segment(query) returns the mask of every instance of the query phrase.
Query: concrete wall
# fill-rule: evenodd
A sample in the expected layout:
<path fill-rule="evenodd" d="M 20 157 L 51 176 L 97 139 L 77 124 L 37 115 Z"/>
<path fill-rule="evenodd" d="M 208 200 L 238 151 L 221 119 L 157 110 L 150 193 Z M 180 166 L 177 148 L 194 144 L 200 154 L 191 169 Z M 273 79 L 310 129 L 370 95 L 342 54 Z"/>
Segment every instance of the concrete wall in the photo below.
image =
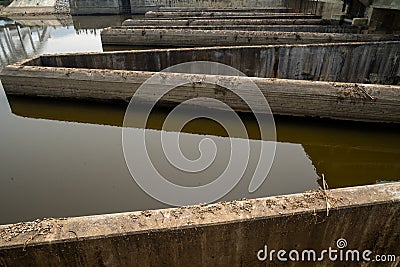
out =
<path fill-rule="evenodd" d="M 291 45 L 257 46 L 181 49 L 122 52 L 87 54 L 73 54 L 61 56 L 42 56 L 40 65 L 51 67 L 61 67 L 128 70 L 143 71 L 160 71 L 170 66 L 180 63 L 197 60 L 214 61 L 229 65 L 243 72 L 250 77 L 262 77 L 286 79 L 314 80 L 325 81 L 394 84 L 399 84 L 400 68 L 400 61 L 397 57 L 400 53 L 400 42 L 357 43 L 337 44 Z"/>
<path fill-rule="evenodd" d="M 271 18 L 276 18 L 274 17 L 282 18 L 288 18 L 288 19 L 300 17 L 304 18 L 304 14 L 292 13 L 271 12 L 267 11 L 267 12 L 256 11 L 258 12 L 250 11 L 201 11 L 197 12 L 191 11 L 171 11 L 173 12 L 165 11 L 150 11 L 145 14 L 145 17 L 152 18 L 169 18 L 173 19 L 174 18 L 201 17 L 217 17 L 215 18 L 221 17 L 225 18 L 234 17 L 250 17 Z M 321 18 L 316 16 L 311 15 L 307 15 L 306 19 L 307 18 Z"/>
<path fill-rule="evenodd" d="M 342 42 L 377 41 L 400 40 L 400 35 L 379 35 L 328 33 L 286 32 L 258 31 L 219 30 L 193 30 L 189 28 L 180 30 L 176 29 L 137 29 L 133 27 L 111 27 L 104 29 L 101 33 L 101 37 L 103 45 L 147 46 L 154 47 L 188 47 L 242 45 L 260 45 L 283 44 L 304 44 L 323 43 Z"/>
<path fill-rule="evenodd" d="M 72 15 L 78 15 L 111 14 L 122 14 L 121 10 L 122 6 L 121 0 L 70 0 L 70 4 L 71 12 Z"/>
<path fill-rule="evenodd" d="M 397 0 L 373 0 L 372 3 L 372 7 L 374 8 L 391 9 L 400 10 L 400 2 Z"/>
<path fill-rule="evenodd" d="M 124 2 L 130 2 L 130 11 L 134 14 L 143 14 L 148 11 L 158 9 L 158 7 L 206 7 L 210 8 L 214 7 L 216 8 L 227 7 L 283 7 L 287 5 L 287 0 L 235 0 L 231 1 L 225 0 L 151 0 L 70 0 L 71 14 L 79 14 L 83 15 L 98 14 L 121 14 L 123 10 L 122 7 Z"/>
<path fill-rule="evenodd" d="M 225 30 L 248 31 L 259 31 L 294 32 L 309 32 L 332 33 L 360 33 L 361 31 L 359 28 L 350 26 L 328 25 L 264 25 L 266 26 L 257 25 L 253 26 L 249 25 L 235 25 L 213 26 L 147 26 L 135 26 L 136 29 L 140 29 L 144 30 L 149 29 L 174 29 L 183 30 L 187 29 L 198 30 Z"/>
<path fill-rule="evenodd" d="M 136 6 L 149 6 L 172 7 L 207 7 L 211 8 L 232 7 L 283 7 L 287 5 L 288 0 L 131 0 L 132 9 Z"/>
<path fill-rule="evenodd" d="M 394 71 L 398 73 L 398 66 L 394 69 L 393 62 L 389 62 L 381 54 L 390 55 L 400 49 L 398 43 L 385 44 L 377 43 L 368 48 L 365 44 L 353 44 L 328 47 L 315 45 L 316 50 L 300 46 L 267 47 L 263 49 L 253 47 L 208 49 L 179 49 L 81 54 L 79 55 L 43 56 L 27 62 L 23 65 L 17 64 L 6 67 L 0 74 L 7 95 L 23 95 L 95 100 L 96 101 L 129 101 L 135 90 L 156 71 L 175 64 L 195 60 L 217 61 L 235 67 L 253 77 L 276 77 L 289 76 L 295 79 L 305 77 L 309 79 L 352 80 L 368 77 L 381 82 L 389 80 L 388 75 Z M 400 87 L 396 86 L 296 80 L 289 80 L 258 78 L 250 78 L 257 84 L 268 100 L 274 114 L 297 116 L 309 116 L 359 121 L 400 122 Z M 161 102 L 166 105 L 175 105 L 191 98 L 201 96 L 219 99 L 237 111 L 246 112 L 250 111 L 244 103 L 230 92 L 221 93 L 220 87 L 208 84 L 188 82 L 181 90 L 165 97 Z M 232 77 L 218 76 L 219 84 L 232 81 Z M 201 80 L 202 74 L 192 74 L 188 76 L 191 80 Z M 187 77 L 180 74 L 168 74 L 169 79 L 176 77 Z M 342 54 L 347 48 L 347 57 Z M 341 48 L 335 52 L 334 47 Z"/>
<path fill-rule="evenodd" d="M 5 266 L 190 266 L 255 266 L 264 265 L 285 266 L 376 266 L 376 262 L 329 261 L 327 257 L 321 262 L 279 262 L 275 256 L 274 260 L 261 262 L 257 258 L 257 253 L 267 245 L 269 251 L 273 249 L 298 250 L 313 249 L 320 255 L 321 251 L 328 248 L 337 249 L 336 241 L 343 237 L 348 243 L 342 250 L 344 254 L 348 250 L 372 250 L 371 260 L 377 254 L 400 255 L 400 196 L 400 183 L 375 185 L 312 192 L 284 196 L 229 202 L 198 206 L 117 214 L 112 214 L 62 219 L 49 219 L 12 225 L 0 226 L 0 263 Z M 380 263 L 379 266 L 394 266 L 400 262 L 399 256 L 396 262 Z M 35 230 L 23 232 L 24 228 Z"/>
<path fill-rule="evenodd" d="M 230 19 L 213 19 L 207 18 L 195 19 L 176 19 L 172 20 L 156 19 L 129 19 L 124 21 L 122 25 L 125 26 L 212 26 L 235 25 L 248 25 L 253 26 L 258 25 L 262 26 L 269 25 L 332 25 L 331 21 L 328 21 L 320 19 L 253 19 L 255 18 L 247 19 L 240 18 Z"/>

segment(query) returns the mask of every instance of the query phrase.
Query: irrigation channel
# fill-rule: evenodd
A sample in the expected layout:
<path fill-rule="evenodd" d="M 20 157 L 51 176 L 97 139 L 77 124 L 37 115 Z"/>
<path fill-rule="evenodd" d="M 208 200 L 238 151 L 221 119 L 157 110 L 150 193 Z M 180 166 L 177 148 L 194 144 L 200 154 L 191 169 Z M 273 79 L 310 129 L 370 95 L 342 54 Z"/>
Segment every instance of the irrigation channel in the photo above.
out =
<path fill-rule="evenodd" d="M 0 93 L 0 162 L 1 175 L 0 196 L 1 224 L 11 223 L 45 217 L 64 217 L 163 208 L 167 206 L 146 195 L 135 183 L 129 173 L 123 157 L 121 140 L 122 124 L 126 104 L 103 103 L 6 95 L 1 86 Z M 282 116 L 275 116 L 277 135 L 277 146 L 276 159 L 266 182 L 255 192 L 250 194 L 247 189 L 250 178 L 245 176 L 238 186 L 221 200 L 235 200 L 243 198 L 254 198 L 302 192 L 319 188 L 322 184 L 321 179 L 323 174 L 330 188 L 335 188 L 398 181 L 400 176 L 400 159 L 399 126 L 394 124 L 357 122 Z M 112 16 L 103 18 L 95 17 L 79 17 L 68 20 L 21 21 L 3 20 L 0 32 L 0 59 L 2 68 L 17 61 L 39 54 L 50 54 L 72 52 L 97 52 L 120 49 L 120 46 L 101 46 L 100 29 L 110 26 L 120 27 L 126 17 Z M 223 146 L 227 133 L 219 124 L 206 119 L 198 119 L 188 123 L 182 131 L 188 133 L 183 140 L 183 146 L 188 152 L 189 157 L 198 157 L 197 145 L 202 135 L 217 136 L 215 140 Z M 208 175 L 191 180 L 185 179 L 185 175 L 161 164 L 167 176 L 175 183 L 190 186 L 205 184 L 222 170 L 218 167 L 209 170 Z M 170 109 L 161 106 L 151 116 L 147 128 L 159 130 Z M 254 143 L 260 138 L 254 117 L 246 114 L 240 114 Z M 324 26 L 328 31 L 336 32 L 358 31 L 348 27 Z M 225 166 L 229 156 L 222 151 L 218 160 L 219 166 Z M 188 108 L 177 117 L 197 113 L 198 109 Z M 142 23 L 141 19 L 135 18 L 128 23 Z M 160 155 L 156 161 L 163 162 L 164 158 Z M 226 124 L 236 126 L 227 119 Z M 308 27 L 311 32 L 316 27 Z M 144 116 L 139 112 L 134 116 Z M 133 47 L 121 47 L 128 50 Z"/>

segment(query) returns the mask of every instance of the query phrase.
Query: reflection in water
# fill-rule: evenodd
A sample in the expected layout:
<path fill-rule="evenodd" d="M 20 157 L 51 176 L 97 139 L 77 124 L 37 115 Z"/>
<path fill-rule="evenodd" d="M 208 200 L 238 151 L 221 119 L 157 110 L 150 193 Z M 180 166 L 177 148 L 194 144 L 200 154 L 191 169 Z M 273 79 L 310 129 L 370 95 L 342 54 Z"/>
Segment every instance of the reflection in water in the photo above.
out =
<path fill-rule="evenodd" d="M 125 19 L 132 18 L 143 18 L 143 16 L 78 16 L 57 18 L 55 15 L 53 19 L 39 20 L 41 19 L 23 19 L 19 18 L 15 20 L 9 19 L 0 19 L 0 70 L 9 64 L 40 54 L 48 54 L 78 52 L 99 52 L 103 51 L 101 42 L 100 33 L 101 29 L 111 26 L 120 26 Z"/>
<path fill-rule="evenodd" d="M 100 35 L 100 30 L 105 27 L 113 25 L 120 25 L 126 17 L 116 16 L 96 17 L 86 16 L 84 17 L 76 17 L 69 19 L 60 20 L 55 17 L 51 20 L 19 19 L 15 20 L 0 20 L 0 69 L 4 68 L 5 66 L 38 54 L 48 54 L 74 52 L 97 52 L 102 50 Z"/>
<path fill-rule="evenodd" d="M 372 184 L 378 181 L 391 181 L 400 179 L 400 156 L 399 127 L 391 125 L 333 121 L 327 120 L 308 120 L 296 118 L 275 117 L 278 141 L 297 144 L 301 144 L 307 154 L 311 159 L 319 176 L 325 175 L 330 188 L 368 184 Z M 91 102 L 75 102 L 40 99 L 33 99 L 18 97 L 9 97 L 12 113 L 22 116 L 27 117 L 110 125 L 121 126 L 126 107 L 120 105 L 89 103 Z M 222 136 L 226 136 L 225 130 L 217 124 L 205 119 L 198 119 L 189 123 L 183 128 L 184 132 Z M 168 113 L 168 109 L 158 109 L 158 112 L 152 113 L 149 119 L 148 128 L 155 129 L 161 129 L 164 120 Z M 243 116 L 250 138 L 258 139 L 258 129 L 254 119 Z M 135 116 L 145 116 L 139 113 Z M 190 108 L 187 112 L 193 112 Z"/>
<path fill-rule="evenodd" d="M 10 111 L 2 88 L 1 87 L 0 134 L 0 151 L 8 151 L 0 154 L 1 183 L 0 190 L 0 224 L 43 217 L 73 216 L 161 208 L 167 206 L 146 195 L 135 183 L 129 173 L 124 160 L 121 143 L 122 127 L 50 120 L 26 118 L 14 115 Z M 251 174 L 246 174 L 236 187 L 221 200 L 231 200 L 243 198 L 251 198 L 300 192 L 318 188 L 317 175 L 311 161 L 300 144 L 278 143 L 275 162 L 266 182 L 255 192 L 250 194 L 248 190 Z M 227 157 L 222 156 L 215 169 L 210 169 L 208 175 L 189 180 L 186 175 L 177 173 L 166 167 L 161 153 L 153 149 L 157 139 L 153 142 L 151 146 L 155 160 L 170 179 L 177 183 L 190 186 L 207 183 L 210 178 L 217 177 L 225 166 Z M 78 103 L 68 106 L 67 102 L 49 101 L 50 107 L 58 107 L 53 114 L 72 117 L 79 114 L 86 114 L 83 118 L 102 118 L 101 114 L 96 113 L 96 104 Z M 12 98 L 11 105 L 20 114 L 27 117 L 40 117 L 46 105 L 30 102 L 31 106 L 23 104 L 24 99 Z M 104 120 L 111 122 L 116 118 L 120 119 L 124 110 L 101 105 L 97 107 L 106 110 L 108 114 Z M 187 134 L 181 146 L 192 148 L 193 156 L 198 152 L 195 146 L 202 136 Z M 217 144 L 224 144 L 226 138 L 214 137 Z M 250 162 L 250 167 L 256 162 L 253 158 Z M 160 135 L 158 130 L 152 134 Z"/>

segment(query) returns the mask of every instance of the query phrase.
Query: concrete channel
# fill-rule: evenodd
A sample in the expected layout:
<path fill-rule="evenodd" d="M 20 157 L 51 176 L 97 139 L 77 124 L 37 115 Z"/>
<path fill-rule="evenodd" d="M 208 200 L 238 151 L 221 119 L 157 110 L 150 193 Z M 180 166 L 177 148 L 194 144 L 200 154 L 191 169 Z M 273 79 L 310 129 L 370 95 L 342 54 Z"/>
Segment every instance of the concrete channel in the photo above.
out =
<path fill-rule="evenodd" d="M 258 46 L 206 48 L 167 49 L 119 52 L 70 54 L 38 57 L 6 67 L 0 74 L 6 93 L 10 95 L 22 95 L 84 99 L 99 101 L 129 101 L 136 89 L 155 72 L 176 64 L 191 61 L 214 61 L 232 66 L 242 71 L 256 83 L 268 100 L 274 114 L 298 116 L 308 116 L 350 120 L 398 123 L 400 118 L 400 90 L 399 83 L 400 63 L 395 56 L 399 54 L 400 42 L 378 42 L 374 43 L 359 43 L 304 45 Z M 222 90 L 224 84 L 234 82 L 240 84 L 243 78 L 226 76 L 214 76 L 220 86 L 194 81 L 204 80 L 203 74 L 166 73 L 166 82 L 175 77 L 183 77 L 189 80 L 187 84 L 174 94 L 166 96 L 160 101 L 166 105 L 173 105 L 199 95 L 220 99 L 236 110 L 242 112 L 249 112 L 248 106 L 230 92 Z"/>
<path fill-rule="evenodd" d="M 239 86 L 250 79 L 260 88 L 275 115 L 327 118 L 331 119 L 400 124 L 400 35 L 360 34 L 363 28 L 346 25 L 311 14 L 290 13 L 291 9 L 279 7 L 281 0 L 271 0 L 277 8 L 258 8 L 259 4 L 238 10 L 219 8 L 215 3 L 206 9 L 199 9 L 195 6 L 182 7 L 171 4 L 146 13 L 147 19 L 125 21 L 122 26 L 105 28 L 101 33 L 102 45 L 163 46 L 169 48 L 133 51 L 40 55 L 8 66 L 1 71 L 0 77 L 7 95 L 128 103 L 136 90 L 155 73 L 177 64 L 192 61 L 213 61 L 229 65 L 243 72 L 248 77 L 215 76 L 199 73 L 165 73 L 161 76 L 162 84 L 153 84 L 156 90 L 176 79 L 184 79 L 188 82 L 162 98 L 160 104 L 171 107 L 189 99 L 201 96 L 221 100 L 237 112 L 251 112 L 245 102 L 223 87 L 229 84 Z M 347 248 L 337 247 L 339 239 L 345 240 L 351 250 L 372 251 L 371 261 L 364 260 L 364 266 L 375 266 L 372 255 L 381 254 L 400 255 L 400 182 L 346 188 L 313 190 L 305 193 L 166 209 L 68 218 L 51 218 L 0 226 L 0 266 L 55 266 L 59 265 L 88 266 L 98 265 L 189 266 L 251 266 L 268 263 L 285 266 L 279 262 L 265 258 L 264 262 L 257 257 L 271 250 L 311 250 L 320 251 L 333 248 L 346 254 Z M 118 1 L 109 1 L 100 12 L 122 12 Z M 317 266 L 336 265 L 327 257 L 318 262 Z M 80 13 L 91 7 L 84 0 Z M 205 78 L 215 80 L 216 84 L 204 83 Z M 141 8 L 142 1 L 135 1 L 134 8 Z M 310 258 L 301 264 L 309 267 Z M 170 48 L 184 46 L 197 48 Z"/>
<path fill-rule="evenodd" d="M 320 261 L 313 260 L 313 266 L 334 266 L 338 263 L 347 265 L 352 262 L 340 260 L 340 250 L 346 256 L 348 251 L 358 250 L 363 266 L 377 266 L 373 256 L 380 254 L 400 255 L 400 220 L 400 183 L 383 184 L 327 190 L 317 190 L 304 193 L 264 198 L 176 208 L 59 219 L 46 219 L 10 225 L 0 226 L 0 263 L 5 266 L 127 266 L 135 265 L 146 266 L 254 266 L 262 264 L 273 264 L 279 266 L 287 266 L 288 262 L 282 263 L 275 256 L 270 260 L 270 251 L 282 249 L 288 251 L 295 249 L 302 255 L 302 251 L 314 250 L 317 254 L 306 254 L 305 260 L 294 263 L 309 267 L 314 257 L 319 258 L 322 250 L 334 249 L 337 261 L 330 261 L 327 253 Z M 348 247 L 337 247 L 338 240 L 345 240 Z M 371 251 L 367 256 L 367 262 L 363 256 L 365 250 Z M 262 262 L 263 256 L 267 245 L 267 256 Z"/>

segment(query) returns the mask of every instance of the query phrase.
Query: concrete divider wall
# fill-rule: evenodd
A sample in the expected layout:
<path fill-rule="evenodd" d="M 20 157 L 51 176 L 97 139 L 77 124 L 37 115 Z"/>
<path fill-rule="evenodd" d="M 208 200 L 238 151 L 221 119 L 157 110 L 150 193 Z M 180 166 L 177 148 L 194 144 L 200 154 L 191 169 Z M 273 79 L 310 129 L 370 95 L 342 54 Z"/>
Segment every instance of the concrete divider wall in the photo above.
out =
<path fill-rule="evenodd" d="M 186 29 L 182 30 L 172 29 L 152 29 L 144 30 L 126 27 L 111 28 L 103 29 L 101 36 L 103 45 L 123 45 L 140 46 L 163 47 L 185 47 L 208 46 L 249 45 L 289 44 L 306 44 L 321 43 L 344 42 L 360 42 L 387 41 L 392 40 L 396 41 L 400 40 L 400 35 L 360 34 L 324 33 L 294 32 L 253 31 L 221 30 L 198 30 Z"/>
<path fill-rule="evenodd" d="M 206 7 L 210 8 L 212 7 L 216 8 L 235 7 L 286 7 L 288 3 L 288 0 L 131 0 L 132 9 L 138 6 L 149 6 L 172 7 Z"/>
<path fill-rule="evenodd" d="M 186 29 L 199 30 L 227 30 L 250 31 L 265 31 L 288 32 L 309 32 L 332 33 L 360 33 L 361 31 L 359 28 L 350 26 L 332 25 L 257 25 L 253 26 L 249 25 L 225 25 L 223 26 L 134 26 L 134 28 L 143 30 L 150 29 L 175 29 L 182 30 Z M 123 26 L 119 28 L 126 27 L 127 26 Z"/>
<path fill-rule="evenodd" d="M 267 99 L 274 115 L 305 116 L 348 120 L 400 123 L 400 86 L 398 86 L 328 82 L 318 82 L 298 80 L 289 80 L 251 77 L 251 79 L 260 89 Z M 62 98 L 83 99 L 98 101 L 129 101 L 136 89 L 154 73 L 140 70 L 136 71 L 114 70 L 124 67 L 124 55 L 119 52 L 105 62 L 115 67 L 111 69 L 99 69 L 83 68 L 83 66 L 73 67 L 74 62 L 72 57 L 64 56 L 53 57 L 54 62 L 65 63 L 67 67 L 44 67 L 39 65 L 48 59 L 39 57 L 27 64 L 33 65 L 34 61 L 37 66 L 33 66 L 17 64 L 6 67 L 0 74 L 5 91 L 7 95 L 21 95 Z M 214 98 L 222 101 L 238 112 L 251 112 L 246 104 L 232 92 L 224 90 L 222 86 L 199 82 L 189 82 L 160 99 L 160 104 L 168 106 L 174 106 L 186 100 L 200 96 Z M 166 87 L 168 82 L 184 76 L 190 81 L 199 81 L 204 80 L 203 74 L 190 74 L 173 73 L 164 75 Z M 209 77 L 217 80 L 220 85 L 235 83 L 241 84 L 243 78 L 226 76 Z M 90 57 L 81 57 L 80 62 L 84 65 L 89 65 L 93 61 L 102 62 L 96 58 L 96 54 L 90 54 Z M 249 70 L 254 67 L 254 61 L 250 61 L 240 66 Z M 150 90 L 143 100 L 151 99 L 152 91 Z M 147 51 L 149 58 L 159 50 Z M 129 61 L 130 67 L 135 69 L 135 61 Z M 148 68 L 160 66 L 151 66 L 149 61 L 149 65 L 139 65 Z M 164 60 L 167 58 L 160 58 L 160 65 Z M 155 84 L 156 88 L 160 88 L 161 84 Z M 207 104 L 208 108 L 216 108 Z M 262 68 L 258 71 L 267 71 Z M 240 57 L 235 60 L 241 61 Z"/>
<path fill-rule="evenodd" d="M 38 235 L 34 230 L 23 234 L 15 225 L 0 226 L 0 234 L 5 237 L 0 239 L 0 263 L 5 266 L 183 266 L 257 266 L 262 265 L 289 266 L 377 266 L 374 256 L 379 254 L 392 255 L 400 255 L 400 189 L 400 183 L 385 184 L 311 192 L 291 195 L 169 209 L 71 218 L 38 220 L 32 223 L 22 223 L 19 227 L 26 225 L 47 228 L 45 234 Z M 268 251 L 284 249 L 288 252 L 294 249 L 300 252 L 300 257 L 303 250 L 315 250 L 318 259 L 322 250 L 334 249 L 337 261 L 330 261 L 327 253 L 322 261 L 311 260 L 280 262 L 275 254 L 272 261 L 266 260 L 262 262 L 257 259 L 257 253 L 266 246 Z M 340 261 L 339 250 L 345 255 L 348 250 L 359 250 L 361 261 Z M 371 250 L 370 261 L 363 261 L 361 256 L 364 250 Z M 348 245 L 339 249 L 335 242 L 340 239 L 345 239 Z M 397 256 L 397 260 L 380 264 L 379 266 L 395 266 L 400 260 Z"/>
<path fill-rule="evenodd" d="M 58 67 L 73 67 L 136 70 L 158 71 L 176 64 L 196 60 L 214 61 L 229 65 L 240 70 L 249 76 L 289 79 L 369 83 L 394 84 L 399 84 L 400 68 L 400 61 L 397 57 L 400 53 L 400 42 L 394 41 L 392 42 L 352 43 L 330 44 L 294 45 L 255 46 L 233 47 L 196 48 L 142 51 L 84 55 L 69 55 L 57 57 L 51 56 L 42 57 L 43 66 Z"/>
<path fill-rule="evenodd" d="M 137 19 L 128 19 L 123 22 L 122 26 L 163 26 L 209 26 L 238 25 L 248 25 L 252 26 L 257 25 L 330 25 L 333 23 L 330 21 L 319 19 L 253 19 L 255 18 L 249 19 L 238 18 L 232 19 L 226 19 L 198 18 L 196 19 L 173 19 L 169 20 L 155 19 L 143 19 L 145 20 Z"/>
<path fill-rule="evenodd" d="M 145 13 L 145 17 L 152 18 L 173 18 L 196 17 L 244 17 L 248 16 L 249 17 L 253 16 L 264 17 L 283 17 L 294 18 L 300 15 L 299 13 L 266 12 L 256 11 L 258 12 L 250 11 L 224 11 L 220 12 L 216 11 L 215 12 L 211 11 L 188 12 L 182 11 L 183 12 L 175 11 L 171 12 L 165 11 L 159 12 L 161 11 L 150 11 Z"/>
<path fill-rule="evenodd" d="M 137 14 L 143 14 L 150 10 L 157 10 L 160 6 L 167 7 L 213 7 L 217 8 L 228 7 L 285 7 L 287 4 L 287 0 L 235 0 L 231 1 L 225 0 L 172 0 L 174 1 L 168 0 L 70 0 L 71 14 L 75 15 L 106 14 L 121 14 L 127 12 Z M 129 5 L 129 12 L 127 9 L 127 5 Z"/>

